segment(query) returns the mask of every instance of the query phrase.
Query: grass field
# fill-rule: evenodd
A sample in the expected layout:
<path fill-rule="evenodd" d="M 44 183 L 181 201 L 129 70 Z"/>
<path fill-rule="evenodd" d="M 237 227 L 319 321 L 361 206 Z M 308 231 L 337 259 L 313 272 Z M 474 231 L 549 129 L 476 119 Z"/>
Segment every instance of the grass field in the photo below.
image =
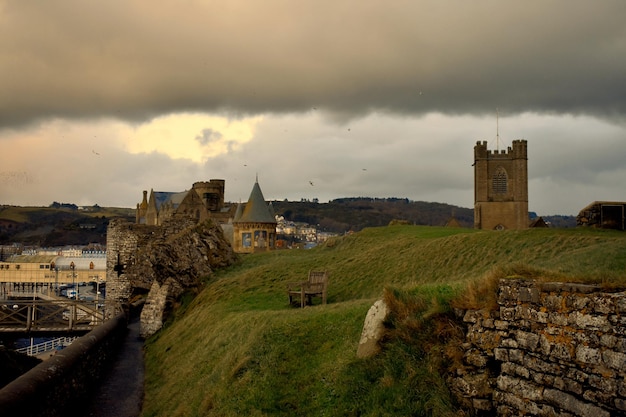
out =
<path fill-rule="evenodd" d="M 241 263 L 215 274 L 195 298 L 187 297 L 163 330 L 146 342 L 146 393 L 143 416 L 379 416 L 392 415 L 437 416 L 458 415 L 441 374 L 456 361 L 452 347 L 461 335 L 450 317 L 451 304 L 476 307 L 489 302 L 488 283 L 497 278 L 513 275 L 543 279 L 594 282 L 608 287 L 626 286 L 626 235 L 622 232 L 573 229 L 538 229 L 523 231 L 489 232 L 472 230 L 413 226 L 394 226 L 369 229 L 333 240 L 313 250 L 289 250 L 245 256 Z M 383 297 L 392 308 L 382 353 L 370 359 L 357 359 L 355 355 L 365 315 L 374 301 Z M 287 282 L 304 280 L 312 267 L 330 270 L 329 303 L 301 309 L 288 306 L 285 289 Z"/>

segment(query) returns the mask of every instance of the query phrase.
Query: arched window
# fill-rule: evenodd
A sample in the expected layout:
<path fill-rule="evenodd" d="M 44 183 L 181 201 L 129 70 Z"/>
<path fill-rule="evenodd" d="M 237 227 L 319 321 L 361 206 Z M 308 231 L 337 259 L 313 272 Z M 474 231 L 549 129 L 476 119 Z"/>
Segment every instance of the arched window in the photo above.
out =
<path fill-rule="evenodd" d="M 508 191 L 508 177 L 506 171 L 503 167 L 499 166 L 496 171 L 493 177 L 492 182 L 492 189 L 495 194 L 506 194 Z"/>

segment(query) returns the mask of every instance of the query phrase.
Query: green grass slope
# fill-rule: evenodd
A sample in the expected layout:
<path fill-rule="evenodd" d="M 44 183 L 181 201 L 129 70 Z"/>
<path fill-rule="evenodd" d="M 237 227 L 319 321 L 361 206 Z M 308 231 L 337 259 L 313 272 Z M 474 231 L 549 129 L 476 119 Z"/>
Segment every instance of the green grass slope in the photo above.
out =
<path fill-rule="evenodd" d="M 450 318 L 450 300 L 466 296 L 475 282 L 509 274 L 532 274 L 554 279 L 598 282 L 608 286 L 626 284 L 626 234 L 602 230 L 540 229 L 521 231 L 493 232 L 418 226 L 394 226 L 366 229 L 356 234 L 336 239 L 316 249 L 283 251 L 246 256 L 240 264 L 220 272 L 210 279 L 199 295 L 179 308 L 174 319 L 158 334 L 146 342 L 146 392 L 143 416 L 373 416 L 396 415 L 434 416 L 457 415 L 441 373 L 455 361 L 449 346 L 458 333 Z M 383 351 L 373 358 L 357 359 L 355 355 L 365 315 L 374 301 L 384 296 L 393 311 Z M 302 309 L 287 306 L 286 282 L 304 280 L 310 268 L 324 268 L 330 270 L 329 303 Z"/>

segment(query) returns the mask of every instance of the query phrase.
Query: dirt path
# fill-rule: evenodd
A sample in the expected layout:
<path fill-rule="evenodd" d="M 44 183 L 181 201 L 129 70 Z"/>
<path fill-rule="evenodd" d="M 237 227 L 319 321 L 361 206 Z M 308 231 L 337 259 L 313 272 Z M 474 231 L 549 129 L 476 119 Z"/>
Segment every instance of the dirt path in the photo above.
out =
<path fill-rule="evenodd" d="M 110 373 L 106 376 L 98 390 L 94 395 L 92 403 L 84 415 L 90 417 L 138 417 L 141 413 L 144 391 L 143 341 L 139 336 L 139 318 L 137 317 L 129 322 L 129 330 L 125 340 L 122 345 L 116 362 L 114 363 Z"/>

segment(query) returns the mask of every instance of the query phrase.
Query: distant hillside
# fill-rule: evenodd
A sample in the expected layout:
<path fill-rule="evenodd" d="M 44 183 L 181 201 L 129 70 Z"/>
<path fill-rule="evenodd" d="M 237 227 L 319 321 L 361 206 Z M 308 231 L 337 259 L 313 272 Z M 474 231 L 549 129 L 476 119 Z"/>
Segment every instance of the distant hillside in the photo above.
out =
<path fill-rule="evenodd" d="M 443 203 L 414 201 L 404 198 L 375 198 L 359 197 L 337 199 L 326 203 L 309 202 L 271 201 L 275 212 L 290 221 L 307 223 L 316 226 L 323 231 L 342 233 L 361 230 L 368 227 L 386 226 L 393 220 L 402 220 L 414 225 L 443 226 L 453 217 L 461 227 L 473 228 L 473 210 Z M 90 243 L 106 244 L 106 226 L 111 219 L 120 218 L 135 221 L 135 208 L 92 207 L 80 208 L 73 204 L 61 204 L 55 202 L 49 207 L 0 206 L 0 244 L 21 243 L 25 245 L 44 246 L 86 245 Z M 544 220 L 550 223 L 551 227 L 564 228 L 576 226 L 574 216 L 543 216 Z"/>
<path fill-rule="evenodd" d="M 348 231 L 359 231 L 367 227 L 387 226 L 392 220 L 403 220 L 415 225 L 444 226 L 453 217 L 464 227 L 473 227 L 473 210 L 442 203 L 414 201 L 404 198 L 372 198 L 361 197 L 336 199 L 327 203 L 272 201 L 276 214 L 284 216 L 286 220 L 297 222 L 303 222 L 313 225 L 318 225 L 321 230 L 341 233 Z"/>
<path fill-rule="evenodd" d="M 359 197 L 357 198 L 343 198 L 334 200 L 327 203 L 305 202 L 272 201 L 276 214 L 284 216 L 286 220 L 297 222 L 303 222 L 313 225 L 319 225 L 320 230 L 341 233 L 348 231 L 359 231 L 367 227 L 387 226 L 392 220 L 403 220 L 414 225 L 445 226 L 452 217 L 463 227 L 472 228 L 474 224 L 473 209 L 456 206 L 442 203 L 414 201 L 404 198 L 373 198 Z M 576 220 L 574 216 L 554 215 L 556 216 L 543 216 L 544 220 L 549 223 L 551 227 L 562 228 L 576 227 Z M 530 213 L 533 218 L 535 213 Z"/>
<path fill-rule="evenodd" d="M 106 244 L 106 232 L 109 221 L 114 218 L 122 218 L 134 221 L 136 210 L 127 208 L 104 208 L 96 206 L 80 209 L 66 205 L 54 205 L 50 207 L 34 207 L 0 206 L 0 244 L 20 243 L 24 245 L 47 247 L 71 245 L 86 245 L 90 243 Z"/>

